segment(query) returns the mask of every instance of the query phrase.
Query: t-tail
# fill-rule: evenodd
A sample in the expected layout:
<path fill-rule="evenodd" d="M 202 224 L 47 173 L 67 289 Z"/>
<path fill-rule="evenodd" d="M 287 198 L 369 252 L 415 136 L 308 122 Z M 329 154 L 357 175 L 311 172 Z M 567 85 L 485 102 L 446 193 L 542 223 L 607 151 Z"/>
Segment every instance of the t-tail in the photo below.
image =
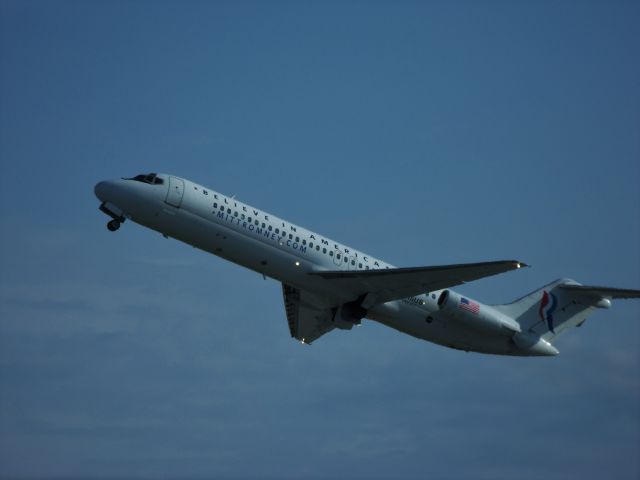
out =
<path fill-rule="evenodd" d="M 554 355 L 560 353 L 551 343 L 558 337 L 570 329 L 583 324 L 589 315 L 599 308 L 610 308 L 612 299 L 640 298 L 640 290 L 633 290 L 594 286 L 584 286 L 570 279 L 559 279 L 509 304 L 492 306 L 497 310 L 518 322 L 522 331 L 513 336 L 514 346 L 521 355 Z"/>

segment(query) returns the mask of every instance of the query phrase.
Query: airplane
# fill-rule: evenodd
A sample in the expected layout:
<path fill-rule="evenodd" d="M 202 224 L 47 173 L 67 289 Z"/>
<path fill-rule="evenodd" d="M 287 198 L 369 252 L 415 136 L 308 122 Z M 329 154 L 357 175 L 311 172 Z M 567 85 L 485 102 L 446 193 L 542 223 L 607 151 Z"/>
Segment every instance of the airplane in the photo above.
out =
<path fill-rule="evenodd" d="M 382 260 L 313 232 L 209 188 L 173 175 L 150 173 L 96 183 L 94 191 L 101 203 L 99 209 L 111 218 L 106 227 L 114 232 L 128 219 L 160 233 L 166 238 L 176 239 L 281 282 L 286 316 L 291 336 L 305 344 L 310 344 L 334 329 L 348 330 L 365 319 L 373 320 L 404 333 L 450 348 L 488 354 L 519 356 L 556 356 L 559 352 L 552 342 L 571 327 L 581 326 L 594 310 L 610 308 L 613 299 L 640 298 L 640 290 L 636 290 L 584 285 L 567 278 L 558 279 L 509 304 L 488 305 L 451 290 L 453 286 L 529 266 L 518 260 L 509 260 L 436 266 L 398 268 Z"/>

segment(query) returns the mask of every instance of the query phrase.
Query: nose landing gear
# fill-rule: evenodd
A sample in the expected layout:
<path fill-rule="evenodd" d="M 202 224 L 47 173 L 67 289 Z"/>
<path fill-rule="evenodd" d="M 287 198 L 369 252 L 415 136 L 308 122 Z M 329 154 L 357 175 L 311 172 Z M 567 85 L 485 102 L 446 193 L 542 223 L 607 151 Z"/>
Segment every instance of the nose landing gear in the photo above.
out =
<path fill-rule="evenodd" d="M 107 202 L 103 202 L 98 209 L 104 213 L 112 218 L 107 224 L 108 230 L 112 232 L 117 231 L 125 220 L 124 214 L 122 210 L 116 206 Z"/>
<path fill-rule="evenodd" d="M 122 223 L 118 220 L 114 219 L 107 223 L 107 226 L 108 230 L 113 232 L 119 229 L 121 224 Z"/>

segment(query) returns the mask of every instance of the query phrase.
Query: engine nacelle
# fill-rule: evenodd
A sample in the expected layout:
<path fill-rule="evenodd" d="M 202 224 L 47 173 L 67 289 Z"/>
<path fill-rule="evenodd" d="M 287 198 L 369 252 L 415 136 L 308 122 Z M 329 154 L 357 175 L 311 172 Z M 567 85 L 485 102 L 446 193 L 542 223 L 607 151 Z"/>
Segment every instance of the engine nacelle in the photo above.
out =
<path fill-rule="evenodd" d="M 455 321 L 468 328 L 484 333 L 501 334 L 507 336 L 512 336 L 513 334 L 521 331 L 520 326 L 517 322 L 491 307 L 472 300 L 462 296 L 452 291 L 444 290 L 440 295 L 437 302 L 440 310 Z"/>

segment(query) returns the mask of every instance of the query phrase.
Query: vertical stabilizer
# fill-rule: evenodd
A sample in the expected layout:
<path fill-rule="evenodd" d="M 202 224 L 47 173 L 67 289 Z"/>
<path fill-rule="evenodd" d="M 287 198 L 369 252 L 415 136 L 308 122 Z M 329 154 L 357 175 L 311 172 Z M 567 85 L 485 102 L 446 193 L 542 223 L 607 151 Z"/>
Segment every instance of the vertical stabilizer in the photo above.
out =
<path fill-rule="evenodd" d="M 528 332 L 549 341 L 556 338 L 568 329 L 575 326 L 580 326 L 593 311 L 597 308 L 607 307 L 602 296 L 583 295 L 570 288 L 579 287 L 578 283 L 570 279 L 559 279 L 509 304 L 503 305 L 495 305 L 494 308 L 514 319 L 520 324 L 523 332 Z"/>

